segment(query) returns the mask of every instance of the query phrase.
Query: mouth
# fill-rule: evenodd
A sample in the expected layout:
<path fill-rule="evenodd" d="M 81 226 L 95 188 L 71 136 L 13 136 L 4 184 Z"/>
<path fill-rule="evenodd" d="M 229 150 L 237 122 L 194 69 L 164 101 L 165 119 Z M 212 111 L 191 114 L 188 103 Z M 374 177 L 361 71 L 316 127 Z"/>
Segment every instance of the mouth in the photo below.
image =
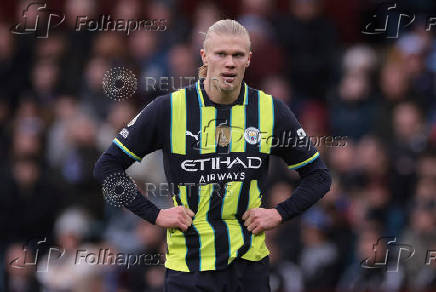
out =
<path fill-rule="evenodd" d="M 237 75 L 236 73 L 221 73 L 221 77 L 222 76 L 225 83 L 229 84 L 233 83 L 233 82 L 235 79 Z"/>

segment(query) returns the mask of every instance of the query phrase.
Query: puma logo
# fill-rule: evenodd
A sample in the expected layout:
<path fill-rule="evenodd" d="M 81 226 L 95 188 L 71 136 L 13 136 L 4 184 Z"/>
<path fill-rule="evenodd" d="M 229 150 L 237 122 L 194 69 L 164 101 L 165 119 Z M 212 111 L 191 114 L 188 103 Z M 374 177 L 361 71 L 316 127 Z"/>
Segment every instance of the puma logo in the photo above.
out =
<path fill-rule="evenodd" d="M 187 130 L 186 132 L 186 136 L 191 136 L 197 141 L 199 140 L 198 135 L 199 137 L 200 130 L 197 135 L 194 135 L 191 131 Z"/>

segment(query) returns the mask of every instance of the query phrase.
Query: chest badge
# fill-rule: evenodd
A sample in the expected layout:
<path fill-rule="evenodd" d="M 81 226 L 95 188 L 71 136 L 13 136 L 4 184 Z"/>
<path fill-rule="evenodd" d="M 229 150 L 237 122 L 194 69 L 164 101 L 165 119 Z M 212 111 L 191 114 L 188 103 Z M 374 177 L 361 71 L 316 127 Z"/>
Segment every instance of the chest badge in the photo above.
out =
<path fill-rule="evenodd" d="M 261 139 L 259 130 L 253 127 L 250 127 L 246 129 L 244 133 L 244 137 L 247 142 L 253 145 L 258 143 L 260 140 Z"/>
<path fill-rule="evenodd" d="M 228 146 L 231 140 L 231 130 L 229 126 L 225 125 L 218 125 L 215 130 L 216 144 L 222 147 Z"/>

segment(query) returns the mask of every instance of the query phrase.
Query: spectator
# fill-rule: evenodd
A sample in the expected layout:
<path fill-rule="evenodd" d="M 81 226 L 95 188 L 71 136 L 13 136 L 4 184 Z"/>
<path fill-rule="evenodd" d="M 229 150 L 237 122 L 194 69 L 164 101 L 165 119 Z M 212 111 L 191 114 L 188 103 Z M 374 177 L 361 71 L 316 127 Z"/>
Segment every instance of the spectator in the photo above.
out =
<path fill-rule="evenodd" d="M 286 61 L 286 72 L 295 89 L 295 96 L 300 99 L 311 98 L 324 100 L 327 92 L 334 83 L 336 77 L 335 68 L 336 53 L 338 48 L 335 31 L 331 23 L 323 17 L 322 12 L 321 1 L 317 0 L 306 1 L 304 0 L 290 0 L 290 14 L 287 13 L 277 20 L 275 27 L 285 53 L 288 57 Z"/>

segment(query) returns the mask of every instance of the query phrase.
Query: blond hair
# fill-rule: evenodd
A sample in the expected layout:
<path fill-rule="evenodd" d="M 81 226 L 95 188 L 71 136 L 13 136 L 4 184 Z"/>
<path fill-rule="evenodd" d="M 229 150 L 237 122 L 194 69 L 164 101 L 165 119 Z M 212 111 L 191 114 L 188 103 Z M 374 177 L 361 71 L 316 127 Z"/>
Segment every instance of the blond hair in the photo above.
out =
<path fill-rule="evenodd" d="M 202 34 L 206 35 L 203 42 L 203 48 L 206 48 L 206 44 L 210 38 L 211 33 L 220 34 L 228 34 L 238 36 L 247 36 L 249 43 L 249 50 L 251 46 L 250 36 L 246 28 L 237 21 L 229 19 L 222 20 L 219 20 L 209 27 L 207 32 Z M 207 75 L 207 65 L 202 65 L 198 70 L 198 78 L 205 78 Z"/>

